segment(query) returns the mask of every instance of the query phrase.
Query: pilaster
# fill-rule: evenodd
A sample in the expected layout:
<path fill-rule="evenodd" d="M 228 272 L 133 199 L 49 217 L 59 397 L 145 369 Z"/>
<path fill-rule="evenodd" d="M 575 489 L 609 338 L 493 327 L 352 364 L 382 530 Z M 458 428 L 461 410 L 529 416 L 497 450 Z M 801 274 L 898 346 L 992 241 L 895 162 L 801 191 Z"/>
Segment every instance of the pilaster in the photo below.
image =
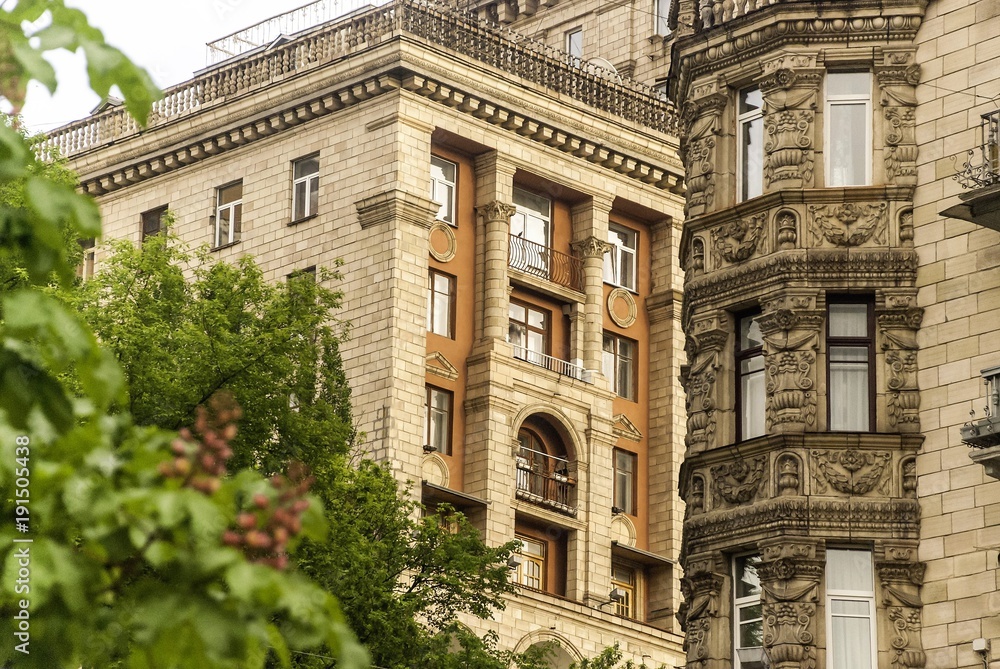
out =
<path fill-rule="evenodd" d="M 492 349 L 495 341 L 506 341 L 509 310 L 508 285 L 509 223 L 515 209 L 512 205 L 514 165 L 495 152 L 490 152 L 477 157 L 475 165 L 476 175 L 477 245 L 476 262 L 476 302 L 474 318 L 474 338 L 476 349 Z"/>

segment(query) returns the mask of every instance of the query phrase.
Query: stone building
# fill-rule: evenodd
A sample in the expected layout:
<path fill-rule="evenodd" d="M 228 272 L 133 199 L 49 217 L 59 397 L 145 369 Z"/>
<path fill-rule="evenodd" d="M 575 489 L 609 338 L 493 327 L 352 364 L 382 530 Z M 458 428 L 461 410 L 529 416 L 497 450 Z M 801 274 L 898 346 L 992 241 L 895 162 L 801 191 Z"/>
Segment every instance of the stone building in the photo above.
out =
<path fill-rule="evenodd" d="M 620 640 L 627 657 L 695 669 L 978 668 L 1000 658 L 1000 436 L 1000 47 L 1000 1 L 988 0 L 471 0 L 452 8 L 416 0 L 398 0 L 304 29 L 289 18 L 281 36 L 255 27 L 215 43 L 221 61 L 170 91 L 142 134 L 115 107 L 52 134 L 103 208 L 107 236 L 140 239 L 168 205 L 185 240 L 208 244 L 223 258 L 253 253 L 275 281 L 301 268 L 344 260 L 345 315 L 355 332 L 344 352 L 361 424 L 373 453 L 393 461 L 401 480 L 417 481 L 425 502 L 448 501 L 466 510 L 492 543 L 520 537 L 524 550 L 512 567 L 524 590 L 489 625 L 511 649 L 554 638 L 564 644 L 559 666 Z M 102 260 L 98 244 L 83 271 Z"/>

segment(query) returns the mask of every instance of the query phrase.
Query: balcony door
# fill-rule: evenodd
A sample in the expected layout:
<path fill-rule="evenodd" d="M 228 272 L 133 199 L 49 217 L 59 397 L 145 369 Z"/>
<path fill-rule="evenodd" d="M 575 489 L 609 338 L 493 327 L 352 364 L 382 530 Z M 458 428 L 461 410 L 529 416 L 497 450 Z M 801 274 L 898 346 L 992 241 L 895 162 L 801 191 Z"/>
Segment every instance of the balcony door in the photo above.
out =
<path fill-rule="evenodd" d="M 527 272 L 545 278 L 549 278 L 550 259 L 551 203 L 547 198 L 516 188 L 513 192 L 515 212 L 510 221 L 511 249 L 512 256 L 518 256 L 512 264 Z"/>

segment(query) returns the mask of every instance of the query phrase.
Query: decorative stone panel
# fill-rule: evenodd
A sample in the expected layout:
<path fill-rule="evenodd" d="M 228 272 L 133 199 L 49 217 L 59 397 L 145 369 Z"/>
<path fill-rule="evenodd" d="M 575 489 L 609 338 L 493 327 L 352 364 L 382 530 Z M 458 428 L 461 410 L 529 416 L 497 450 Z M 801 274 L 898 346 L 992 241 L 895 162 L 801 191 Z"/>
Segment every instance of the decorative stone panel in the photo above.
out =
<path fill-rule="evenodd" d="M 721 116 L 728 102 L 728 96 L 721 93 L 714 93 L 702 98 L 690 101 L 684 105 L 681 114 L 681 122 L 683 126 L 681 152 L 685 167 L 687 195 L 686 212 L 688 216 L 696 216 L 707 212 L 713 206 L 716 186 L 717 142 L 716 138 L 721 126 Z"/>
<path fill-rule="evenodd" d="M 912 49 L 886 52 L 885 65 L 876 67 L 875 76 L 881 92 L 880 103 L 882 107 L 884 145 L 883 149 L 886 183 L 915 186 L 917 179 L 916 169 L 917 151 L 915 132 L 916 104 L 915 88 L 920 78 L 920 66 L 914 63 L 915 53 Z"/>
<path fill-rule="evenodd" d="M 759 83 L 764 100 L 764 164 L 763 169 L 765 185 L 768 189 L 805 188 L 811 187 L 814 181 L 815 143 L 815 120 L 818 90 L 823 78 L 823 70 L 815 68 L 815 56 L 782 55 L 765 64 L 765 76 Z"/>

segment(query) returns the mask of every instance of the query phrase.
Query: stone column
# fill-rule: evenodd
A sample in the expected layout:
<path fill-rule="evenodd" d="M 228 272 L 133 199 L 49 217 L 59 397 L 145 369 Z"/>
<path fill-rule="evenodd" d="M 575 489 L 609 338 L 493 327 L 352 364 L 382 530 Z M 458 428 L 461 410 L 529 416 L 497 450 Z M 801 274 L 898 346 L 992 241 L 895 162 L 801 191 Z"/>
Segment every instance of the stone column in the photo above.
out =
<path fill-rule="evenodd" d="M 614 248 L 608 242 L 608 222 L 612 201 L 608 199 L 592 198 L 590 202 L 575 207 L 572 212 L 574 242 L 572 246 L 576 256 L 583 259 L 584 288 L 585 296 L 584 310 L 585 318 L 574 321 L 575 325 L 583 327 L 582 342 L 582 358 L 585 369 L 600 372 L 602 368 L 603 326 L 603 277 L 604 255 Z M 574 343 L 578 337 L 574 332 Z M 579 351 L 574 351 L 574 355 L 580 355 Z"/>
<path fill-rule="evenodd" d="M 784 189 L 813 187 L 815 174 L 815 122 L 818 90 L 825 73 L 823 68 L 816 68 L 815 56 L 798 54 L 784 54 L 763 64 L 766 73 L 759 83 L 764 99 L 764 192 Z"/>
<path fill-rule="evenodd" d="M 916 305 L 915 289 L 893 289 L 884 291 L 885 306 L 876 305 L 876 317 L 878 334 L 876 360 L 882 363 L 876 366 L 879 409 L 877 413 L 877 430 L 887 432 L 914 433 L 920 432 L 919 411 L 919 390 L 917 382 L 917 335 L 924 311 Z"/>
<path fill-rule="evenodd" d="M 687 363 L 681 366 L 681 381 L 686 393 L 687 427 L 685 441 L 688 456 L 713 448 L 716 444 L 731 443 L 736 436 L 730 426 L 734 421 L 720 420 L 720 410 L 723 416 L 728 416 L 731 410 L 728 400 L 730 393 L 720 397 L 720 385 L 726 387 L 726 383 L 716 384 L 720 374 L 725 374 L 722 362 L 723 352 L 729 340 L 730 328 L 727 318 L 723 312 L 710 312 L 692 317 L 685 346 Z M 720 426 L 722 434 L 716 434 Z"/>
<path fill-rule="evenodd" d="M 731 599 L 722 596 L 731 579 L 726 576 L 729 572 L 726 557 L 717 551 L 689 555 L 684 564 L 684 576 L 681 581 L 681 587 L 684 594 L 684 602 L 676 615 L 685 633 L 684 646 L 687 658 L 686 669 L 724 669 L 732 666 L 731 658 L 732 638 L 731 626 L 732 610 Z"/>
<path fill-rule="evenodd" d="M 917 101 L 915 92 L 920 76 L 920 66 L 915 63 L 915 53 L 912 48 L 897 50 L 887 50 L 886 57 L 887 64 L 875 67 L 875 75 L 880 91 L 880 101 L 884 123 L 882 128 L 883 140 L 883 159 L 886 183 L 900 185 L 917 185 L 917 147 L 915 134 Z"/>
<path fill-rule="evenodd" d="M 763 645 L 773 669 L 796 669 L 816 665 L 818 652 L 816 646 L 818 619 L 822 620 L 818 605 L 820 584 L 824 571 L 823 560 L 817 558 L 816 541 L 780 539 L 760 542 L 762 561 L 758 571 L 761 581 L 763 620 Z"/>
<path fill-rule="evenodd" d="M 476 160 L 476 208 L 478 217 L 476 266 L 476 302 L 474 329 L 477 348 L 492 348 L 495 340 L 506 341 L 509 312 L 508 285 L 509 221 L 514 212 L 512 198 L 514 166 L 504 160 L 496 151 L 479 156 Z"/>

